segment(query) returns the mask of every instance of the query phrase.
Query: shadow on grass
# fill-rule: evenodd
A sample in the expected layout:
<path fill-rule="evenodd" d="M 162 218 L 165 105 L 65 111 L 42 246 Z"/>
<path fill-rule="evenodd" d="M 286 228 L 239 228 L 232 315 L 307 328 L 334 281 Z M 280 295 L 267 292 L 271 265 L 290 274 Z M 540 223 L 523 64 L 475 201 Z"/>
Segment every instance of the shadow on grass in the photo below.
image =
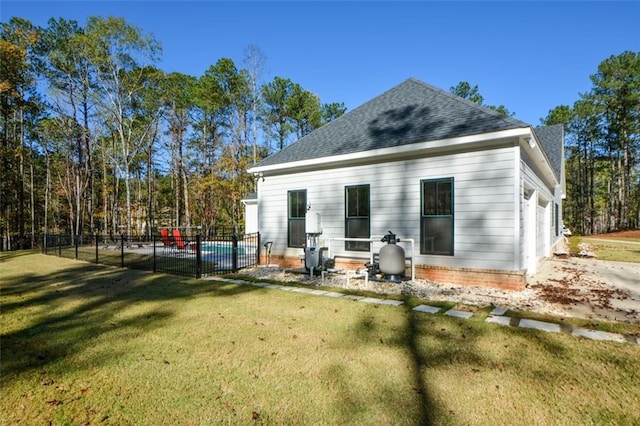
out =
<path fill-rule="evenodd" d="M 83 351 L 91 340 L 115 330 L 132 329 L 148 330 L 159 327 L 176 313 L 171 304 L 182 299 L 206 295 L 217 297 L 229 297 L 256 290 L 258 287 L 222 283 L 114 267 L 78 262 L 75 264 L 48 274 L 26 269 L 23 273 L 3 277 L 1 290 L 3 322 L 1 351 L 3 384 L 7 385 L 19 374 L 42 371 L 46 366 Z M 168 302 L 160 305 L 153 304 L 125 320 L 114 320 L 118 313 L 139 302 Z M 114 348 L 110 356 L 114 358 L 118 356 L 118 349 Z M 17 256 L 2 257 L 9 261 Z M 38 261 L 45 261 L 49 257 L 42 256 Z"/>
<path fill-rule="evenodd" d="M 450 419 L 444 423 L 455 422 L 457 406 L 448 404 L 433 388 L 436 372 L 441 379 L 443 371 L 450 371 L 457 375 L 451 382 L 464 381 L 464 375 L 490 371 L 512 375 L 547 386 L 554 386 L 554 376 L 545 376 L 545 369 L 535 370 L 522 370 L 520 362 L 526 354 L 519 344 L 510 345 L 509 337 L 518 342 L 524 341 L 533 353 L 539 353 L 562 362 L 572 359 L 574 355 L 563 345 L 562 336 L 542 332 L 519 329 L 484 323 L 481 319 L 469 320 L 427 314 L 413 311 L 409 305 L 404 308 L 403 322 L 400 327 L 396 326 L 391 327 L 371 309 L 362 314 L 342 340 L 346 346 L 353 349 L 354 353 L 365 353 L 365 349 L 382 348 L 389 345 L 402 353 L 402 362 L 397 365 L 399 372 L 408 375 L 411 385 L 410 389 L 398 389 L 397 384 L 388 384 L 382 379 L 377 381 L 376 399 L 387 416 L 398 418 L 398 423 L 429 425 L 442 423 L 444 419 Z M 336 365 L 329 373 L 342 398 L 342 417 L 348 418 L 358 411 L 358 399 L 356 393 L 357 383 L 348 379 L 348 374 Z M 485 346 L 488 339 L 503 347 L 493 353 L 488 353 Z"/>
<path fill-rule="evenodd" d="M 450 405 L 433 385 L 437 373 L 440 379 L 451 371 L 458 376 L 451 380 L 464 383 L 466 375 L 480 374 L 488 381 L 508 374 L 517 385 L 540 387 L 544 392 L 532 391 L 524 395 L 536 399 L 577 380 L 570 367 L 583 360 L 585 351 L 565 344 L 567 336 L 489 324 L 478 318 L 466 320 L 416 312 L 407 307 L 375 306 L 358 303 L 359 315 L 349 317 L 347 330 L 336 339 L 336 344 L 347 351 L 347 356 L 333 359 L 325 371 L 330 391 L 336 391 L 341 402 L 336 407 L 343 424 L 368 422 L 366 415 L 374 409 L 384 413 L 383 417 L 397 424 L 466 423 L 454 412 L 458 407 Z M 81 263 L 77 263 L 48 275 L 30 270 L 2 281 L 3 321 L 2 352 L 3 384 L 8 385 L 19 374 L 31 374 L 37 382 L 45 369 L 54 370 L 58 361 L 69 359 L 85 350 L 91 351 L 91 340 L 100 336 L 109 338 L 111 333 L 125 333 L 117 338 L 125 341 L 161 327 L 183 309 L 180 301 L 200 296 L 231 297 L 258 290 L 269 291 L 254 286 L 205 281 Z M 619 368 L 629 377 L 636 378 L 635 358 L 613 358 L 604 344 L 588 343 L 597 357 L 605 359 L 607 368 L 602 370 L 602 362 L 580 367 L 591 375 L 615 373 Z M 117 361 L 127 347 L 117 347 L 85 358 L 82 365 L 71 363 L 77 369 L 91 369 L 95 365 Z M 373 365 L 379 351 L 397 362 L 400 374 L 387 374 Z M 376 389 L 365 392 L 359 384 L 362 370 L 367 377 L 362 383 L 375 383 Z M 365 369 L 353 370 L 349 362 L 359 362 Z M 402 315 L 380 315 L 389 310 L 398 310 Z M 525 361 L 542 356 L 550 362 Z M 500 351 L 488 350 L 488 344 L 500 346 Z M 409 380 L 401 383 L 396 376 L 406 376 Z M 142 306 L 142 309 L 127 310 L 132 305 Z M 12 317 L 9 325 L 4 321 L 10 312 Z M 538 406 L 547 407 L 547 403 L 538 401 Z M 317 316 L 319 322 L 327 319 Z M 126 311 L 126 316 L 116 314 Z"/>

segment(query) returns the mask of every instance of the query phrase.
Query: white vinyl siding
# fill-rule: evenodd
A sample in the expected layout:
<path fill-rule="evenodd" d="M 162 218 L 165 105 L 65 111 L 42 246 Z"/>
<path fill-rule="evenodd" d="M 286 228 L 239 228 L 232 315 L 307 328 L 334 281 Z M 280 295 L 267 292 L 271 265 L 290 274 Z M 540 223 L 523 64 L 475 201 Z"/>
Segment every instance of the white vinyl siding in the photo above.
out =
<path fill-rule="evenodd" d="M 510 143 L 507 147 L 484 151 L 477 151 L 400 161 L 273 176 L 265 176 L 265 180 L 259 182 L 259 220 L 263 241 L 274 241 L 272 254 L 294 256 L 300 253 L 299 249 L 287 248 L 287 191 L 302 188 L 307 188 L 307 203 L 322 215 L 323 233 L 320 237 L 320 244 L 327 247 L 329 238 L 344 237 L 344 187 L 356 185 L 370 185 L 370 231 L 372 238 L 380 238 L 390 230 L 400 238 L 413 238 L 416 244 L 414 256 L 416 264 L 504 270 L 514 270 L 514 229 L 517 229 L 514 205 L 515 201 L 513 159 L 517 149 Z M 454 256 L 419 255 L 421 180 L 453 178 L 455 183 L 454 200 L 455 217 L 454 228 Z M 366 253 L 345 252 L 343 243 L 331 243 L 332 256 L 364 258 Z"/>
<path fill-rule="evenodd" d="M 549 256 L 551 252 L 551 246 L 556 240 L 554 225 L 552 220 L 552 214 L 553 202 L 557 199 L 555 188 L 549 188 L 548 184 L 540 178 L 532 167 L 533 163 L 524 152 L 520 169 L 523 180 L 523 186 L 535 191 L 537 199 L 532 201 L 536 204 L 536 213 L 535 224 L 530 224 L 535 227 L 535 252 L 533 255 L 538 259 Z M 525 246 L 520 254 L 524 266 L 527 254 Z M 522 228 L 521 235 L 524 235 L 528 231 Z M 524 203 L 524 201 L 521 196 L 521 202 Z"/>

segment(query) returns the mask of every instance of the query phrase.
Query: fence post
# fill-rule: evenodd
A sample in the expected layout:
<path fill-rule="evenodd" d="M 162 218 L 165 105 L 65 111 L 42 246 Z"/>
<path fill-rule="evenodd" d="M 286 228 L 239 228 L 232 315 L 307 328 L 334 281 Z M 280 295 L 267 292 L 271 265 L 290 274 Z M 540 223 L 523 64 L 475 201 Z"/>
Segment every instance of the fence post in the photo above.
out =
<path fill-rule="evenodd" d="M 238 236 L 236 232 L 234 232 L 232 236 L 232 273 L 236 273 L 238 269 Z"/>
<path fill-rule="evenodd" d="M 261 245 L 261 236 L 259 232 L 257 234 L 257 240 L 256 259 L 255 264 L 260 266 Z"/>
<path fill-rule="evenodd" d="M 75 258 L 75 260 L 78 260 L 78 251 L 79 241 L 79 237 L 76 233 L 74 236 Z"/>
<path fill-rule="evenodd" d="M 99 236 L 98 234 L 94 234 L 95 244 L 95 263 L 98 264 L 99 262 Z"/>
<path fill-rule="evenodd" d="M 152 237 L 151 235 L 153 250 L 153 273 L 156 273 L 156 236 L 154 232 L 152 232 Z"/>
<path fill-rule="evenodd" d="M 201 247 L 201 235 L 198 233 L 196 236 L 196 278 L 199 279 L 202 277 L 202 268 Z"/>
<path fill-rule="evenodd" d="M 57 238 L 57 246 L 58 256 L 61 257 L 61 237 L 58 233 Z"/>
<path fill-rule="evenodd" d="M 124 255 L 124 246 L 125 234 L 121 234 L 120 248 L 121 250 L 121 267 L 123 267 L 125 266 Z"/>
<path fill-rule="evenodd" d="M 42 253 L 44 254 L 48 254 L 47 251 L 47 235 L 45 232 L 43 240 L 43 244 Z"/>

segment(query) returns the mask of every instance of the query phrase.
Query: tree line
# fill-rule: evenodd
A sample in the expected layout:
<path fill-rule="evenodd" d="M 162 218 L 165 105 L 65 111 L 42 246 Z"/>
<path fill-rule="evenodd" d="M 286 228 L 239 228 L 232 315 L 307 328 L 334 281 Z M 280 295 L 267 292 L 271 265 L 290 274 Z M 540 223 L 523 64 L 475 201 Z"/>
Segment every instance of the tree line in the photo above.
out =
<path fill-rule="evenodd" d="M 565 132 L 565 152 L 566 198 L 563 204 L 565 224 L 581 235 L 586 235 L 640 228 L 640 53 L 627 51 L 619 55 L 613 55 L 601 62 L 596 73 L 590 76 L 592 86 L 588 92 L 578 95 L 579 99 L 572 106 L 560 105 L 550 110 L 547 116 L 540 121 L 544 125 L 563 124 Z M 502 105 L 496 106 L 486 105 L 477 85 L 464 81 L 450 88 L 450 92 L 470 101 L 489 108 L 506 116 L 515 115 Z"/>
<path fill-rule="evenodd" d="M 582 235 L 586 235 L 639 228 L 640 222 L 640 52 L 627 52 L 607 58 L 599 64 L 597 72 L 590 76 L 592 86 L 588 92 L 581 94 L 572 106 L 562 105 L 553 108 L 543 120 L 543 124 L 563 124 L 565 128 L 567 198 L 564 202 L 564 217 L 567 224 Z"/>
<path fill-rule="evenodd" d="M 200 76 L 164 72 L 156 67 L 162 53 L 159 41 L 120 18 L 89 17 L 83 27 L 75 21 L 52 18 L 44 29 L 18 17 L 0 24 L 0 210 L 0 233 L 4 241 L 29 235 L 26 245 L 34 243 L 37 235 L 45 231 L 80 235 L 93 233 L 150 235 L 157 226 L 199 226 L 206 236 L 224 228 L 242 228 L 244 211 L 240 201 L 254 190 L 255 179 L 246 172 L 250 165 L 345 113 L 344 103 L 323 104 L 317 95 L 284 77 L 262 82 L 266 58 L 256 45 L 245 49 L 242 67 L 227 58 L 220 58 Z M 552 108 L 541 123 L 565 125 L 567 193 L 564 222 L 583 235 L 639 227 L 640 218 L 640 55 L 635 51 L 605 58 L 591 78 L 592 88 L 573 104 Z M 463 81 L 449 91 L 508 116 L 515 115 L 505 107 L 486 105 L 477 87 Z"/>
<path fill-rule="evenodd" d="M 149 235 L 159 226 L 201 227 L 203 235 L 213 235 L 217 229 L 243 227 L 242 199 L 254 191 L 255 179 L 246 172 L 250 165 L 345 113 L 344 103 L 323 104 L 317 95 L 287 78 L 277 77 L 266 83 L 262 82 L 266 58 L 256 45 L 246 47 L 242 68 L 228 58 L 220 58 L 200 76 L 164 72 L 156 67 L 162 53 L 159 41 L 121 18 L 90 17 L 83 26 L 72 20 L 51 19 L 43 29 L 20 17 L 0 24 L 0 126 L 1 130 L 0 229 L 4 241 L 29 236 L 24 243 L 33 245 L 39 232 L 60 232 L 75 235 L 96 233 Z"/>

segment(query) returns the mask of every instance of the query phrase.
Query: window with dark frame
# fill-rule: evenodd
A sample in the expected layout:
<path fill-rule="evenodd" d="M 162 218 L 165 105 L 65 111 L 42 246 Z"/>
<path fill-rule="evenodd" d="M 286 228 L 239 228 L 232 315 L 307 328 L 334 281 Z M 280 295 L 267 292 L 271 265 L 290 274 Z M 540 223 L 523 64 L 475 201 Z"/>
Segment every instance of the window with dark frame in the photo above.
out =
<path fill-rule="evenodd" d="M 421 226 L 420 249 L 421 254 L 448 255 L 454 255 L 454 208 L 453 204 L 454 196 L 454 182 L 453 178 L 445 178 L 441 179 L 421 180 Z"/>
<path fill-rule="evenodd" d="M 370 185 L 345 186 L 345 238 L 370 238 Z M 345 241 L 345 250 L 354 251 L 369 251 L 370 247 L 370 242 L 350 241 Z"/>
<path fill-rule="evenodd" d="M 304 247 L 306 241 L 305 228 L 306 222 L 305 224 L 306 208 L 307 204 L 306 199 L 306 190 L 293 190 L 288 192 L 288 247 L 300 248 Z"/>

